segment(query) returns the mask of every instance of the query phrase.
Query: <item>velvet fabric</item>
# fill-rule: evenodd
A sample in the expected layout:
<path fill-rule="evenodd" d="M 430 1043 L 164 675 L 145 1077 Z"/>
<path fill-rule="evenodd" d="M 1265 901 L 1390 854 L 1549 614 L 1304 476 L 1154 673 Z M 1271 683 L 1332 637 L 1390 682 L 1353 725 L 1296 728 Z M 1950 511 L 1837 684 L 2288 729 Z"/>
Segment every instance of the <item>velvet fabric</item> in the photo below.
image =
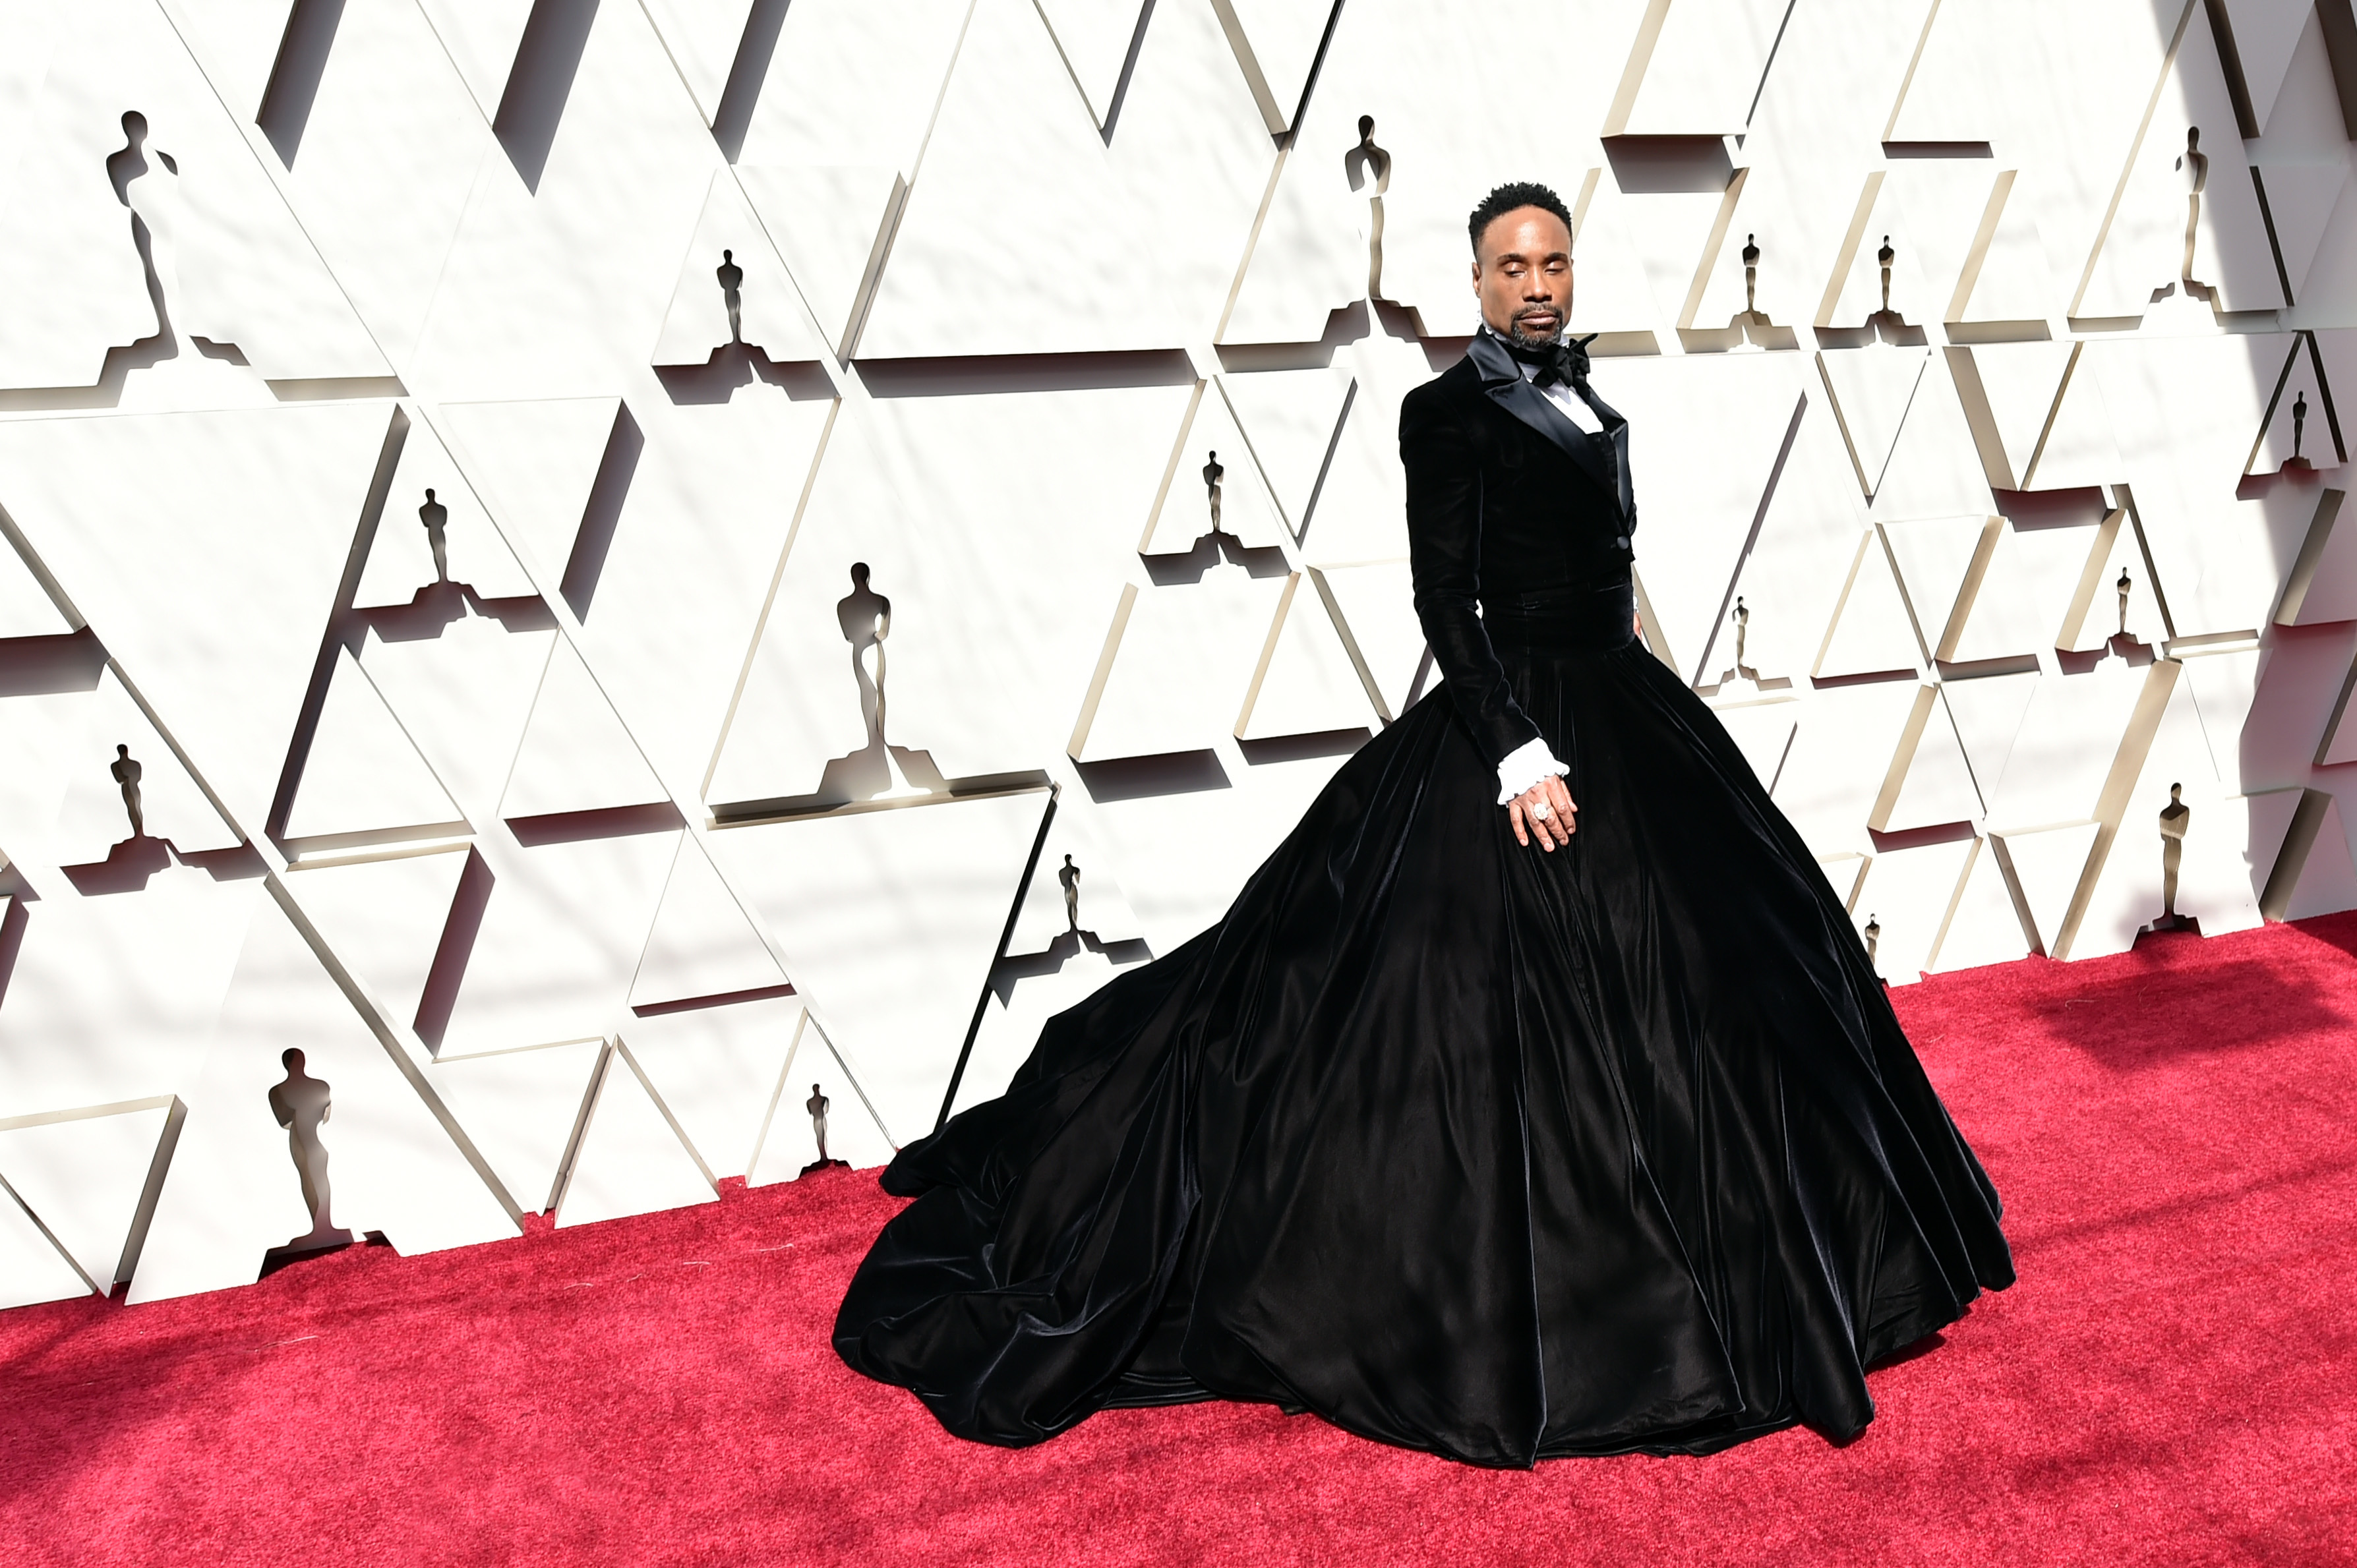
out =
<path fill-rule="evenodd" d="M 883 1185 L 916 1200 L 884 1228 L 844 1298 L 834 1340 L 850 1366 L 912 1391 L 952 1433 L 1010 1446 L 1039 1442 L 1104 1407 L 1222 1397 L 1306 1409 L 1361 1435 L 1495 1466 L 1571 1454 L 1705 1452 L 1801 1421 L 1845 1439 L 1872 1418 L 1863 1367 L 1956 1319 L 1975 1294 L 2014 1278 L 1996 1192 L 1923 1074 L 1838 899 L 1711 712 L 1631 634 L 1625 424 L 1585 436 L 1515 374 L 1505 389 L 1469 359 L 1409 397 L 1401 421 L 1418 609 L 1445 681 L 1346 763 L 1216 926 L 1050 1021 L 1007 1091 L 899 1153 Z M 1566 762 L 1578 831 L 1554 854 L 1519 845 L 1494 796 L 1496 762 L 1535 735 Z M 1589 463 L 1531 414 L 1539 413 L 1591 450 Z"/>

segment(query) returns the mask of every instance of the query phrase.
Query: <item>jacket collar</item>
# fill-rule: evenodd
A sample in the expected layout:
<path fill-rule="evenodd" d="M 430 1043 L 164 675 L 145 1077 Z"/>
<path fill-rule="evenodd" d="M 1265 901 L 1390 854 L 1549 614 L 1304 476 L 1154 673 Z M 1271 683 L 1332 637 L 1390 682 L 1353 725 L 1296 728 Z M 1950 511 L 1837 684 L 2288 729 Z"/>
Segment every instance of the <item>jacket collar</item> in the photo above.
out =
<path fill-rule="evenodd" d="M 1507 413 L 1555 445 L 1617 503 L 1625 518 L 1634 514 L 1628 479 L 1626 420 L 1589 391 L 1585 399 L 1598 413 L 1613 451 L 1610 459 L 1541 392 L 1523 376 L 1521 366 L 1494 334 L 1483 328 L 1473 336 L 1466 354 L 1479 374 L 1482 390 Z"/>

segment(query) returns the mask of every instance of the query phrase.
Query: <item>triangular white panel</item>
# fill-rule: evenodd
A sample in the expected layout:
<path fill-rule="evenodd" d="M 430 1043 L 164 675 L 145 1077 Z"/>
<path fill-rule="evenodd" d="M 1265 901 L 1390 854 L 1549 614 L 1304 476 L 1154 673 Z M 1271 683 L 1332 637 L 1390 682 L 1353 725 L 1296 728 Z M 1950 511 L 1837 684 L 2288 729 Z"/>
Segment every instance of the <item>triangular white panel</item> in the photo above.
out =
<path fill-rule="evenodd" d="M 2277 625 L 2319 625 L 2357 618 L 2357 514 L 2342 521 L 2346 502 L 2345 492 L 2319 488 L 2317 508 L 2273 618 Z"/>
<path fill-rule="evenodd" d="M 2231 29 L 2232 40 L 2255 122 L 2262 127 L 2269 127 L 2274 105 L 2305 27 L 2314 28 L 2310 6 L 2275 0 L 2224 0 L 2224 9 Z"/>
<path fill-rule="evenodd" d="M 1874 855 L 1850 912 L 1862 938 L 1869 922 L 1878 927 L 1874 951 L 1877 972 L 1891 985 L 1912 983 L 1926 971 L 1950 920 L 1964 874 L 1978 843 L 1969 837 Z"/>
<path fill-rule="evenodd" d="M 2101 828 L 2093 822 L 2021 833 L 1998 834 L 2048 957 L 2056 956 L 2065 919 L 2085 869 L 2089 852 Z"/>
<path fill-rule="evenodd" d="M 2122 635 L 2156 650 L 2167 640 L 2167 628 L 2160 612 L 2160 598 L 2133 525 L 2124 510 L 2115 510 L 2090 534 L 2089 553 L 2072 596 L 2054 634 L 2055 648 L 2081 651 L 2099 650 Z M 2121 604 L 2122 578 L 2126 577 L 2126 605 Z"/>
<path fill-rule="evenodd" d="M 1994 343 L 1945 350 L 1992 485 L 2006 489 L 2026 489 L 2040 455 L 2063 380 L 2071 366 L 2073 349 L 2068 343 Z"/>
<path fill-rule="evenodd" d="M 554 1184 L 582 1114 L 591 1075 L 604 1048 L 602 1040 L 588 1039 L 522 1050 L 438 1061 L 425 1069 L 426 1079 L 523 1210 L 546 1211 Z"/>
<path fill-rule="evenodd" d="M 1925 686 L 1918 689 L 1915 706 L 1867 825 L 1878 832 L 1897 832 L 1975 819 L 1984 808 L 1938 688 Z"/>
<path fill-rule="evenodd" d="M 111 774 L 121 757 L 116 748 L 125 745 L 141 772 L 137 781 L 146 837 L 167 840 L 181 852 L 198 852 L 235 846 L 242 838 L 219 813 L 110 668 L 87 705 L 81 751 L 58 826 L 60 853 L 91 862 L 105 857 L 110 846 L 130 837 L 131 825 L 122 787 Z"/>
<path fill-rule="evenodd" d="M 1703 685 L 1721 684 L 1715 700 L 1724 703 L 1736 693 L 1723 685 L 1728 676 L 1767 683 L 1768 689 L 1788 691 L 1811 673 L 1858 563 L 1863 519 L 1853 467 L 1842 437 L 1830 418 L 1805 418 L 1757 533 L 1747 542 L 1732 588 L 1744 614 L 1739 622 L 1730 603 L 1702 660 Z M 1901 611 L 1900 642 L 1909 650 L 1893 668 L 1911 669 L 1916 660 Z M 1738 629 L 1751 675 L 1748 678 L 1731 656 Z"/>
<path fill-rule="evenodd" d="M 1956 387 L 1956 371 L 1944 355 L 1924 370 L 1899 435 L 1874 491 L 1874 511 L 1882 516 L 1955 516 L 1965 511 L 2002 511 L 1989 491 L 1989 473 Z"/>
<path fill-rule="evenodd" d="M 43 91 L 44 81 L 62 37 L 70 57 L 75 52 L 68 11 L 18 5 L 0 20 L 0 135 L 9 153 L 0 160 L 0 298 L 41 301 L 41 308 L 0 312 L 0 388 L 86 386 L 98 382 L 109 349 L 150 336 L 159 328 L 124 208 L 107 177 L 103 160 L 126 143 L 119 120 L 89 91 Z"/>
<path fill-rule="evenodd" d="M 2318 832 L 2300 871 L 2285 912 L 2285 918 L 2295 920 L 2357 907 L 2357 865 L 2352 865 L 2351 844 L 2338 800 L 2335 796 L 2327 801 Z"/>
<path fill-rule="evenodd" d="M 2187 292 L 2187 275 L 2217 292 L 2216 309 L 2266 309 L 2286 305 L 2209 20 L 2209 8 L 2195 6 L 2129 163 L 2115 208 L 2072 314 L 2080 317 L 2141 317 L 2160 290 Z"/>
<path fill-rule="evenodd" d="M 1113 108 L 1114 97 L 1139 22 L 1135 0 L 1039 0 L 1039 12 L 1050 29 L 1057 48 L 1078 89 L 1101 127 L 1107 122 Z"/>
<path fill-rule="evenodd" d="M 625 1026 L 624 1047 L 714 1177 L 745 1175 L 751 1166 L 779 1078 L 804 1028 L 804 1012 L 799 997 L 774 997 L 644 1017 Z"/>
<path fill-rule="evenodd" d="M 1813 693 L 1772 796 L 1811 848 L 1820 857 L 1861 848 L 1867 843 L 1866 822 L 1914 712 L 1917 683 L 1911 681 L 1882 681 L 1820 689 Z"/>
<path fill-rule="evenodd" d="M 554 1218 L 558 1228 L 717 1200 L 716 1190 L 644 1083 L 624 1049 L 609 1052 Z"/>
<path fill-rule="evenodd" d="M 310 841 L 320 848 L 463 832 L 467 825 L 460 811 L 348 649 L 339 646 L 326 700 L 303 762 L 301 777 L 283 833 L 289 841 Z"/>
<path fill-rule="evenodd" d="M 419 1033 L 440 1058 L 500 1051 L 608 1034 L 626 1014 L 634 960 L 643 947 L 682 830 L 665 810 L 637 818 L 540 819 L 539 827 L 565 830 L 541 834 L 523 818 L 510 823 L 539 842 L 517 847 L 502 834 L 477 844 L 482 863 L 471 905 L 459 910 L 454 938 L 468 939 L 450 954 L 452 987 L 428 986 Z"/>
<path fill-rule="evenodd" d="M 1218 383 L 1204 383 L 1177 443 L 1170 476 L 1138 547 L 1144 554 L 1186 554 L 1214 529 L 1213 484 L 1217 483 L 1217 530 L 1253 548 L 1279 547 L 1286 530 Z"/>
<path fill-rule="evenodd" d="M 402 853 L 296 869 L 287 878 L 288 889 L 340 960 L 357 973 L 397 1021 L 414 1019 L 448 919 L 453 896 L 469 858 L 463 845 L 425 854 Z"/>
<path fill-rule="evenodd" d="M 507 540 L 553 587 L 565 573 L 608 448 L 627 415 L 615 397 L 557 400 L 444 404 L 435 413 L 437 424 Z"/>
<path fill-rule="evenodd" d="M 1999 520 L 1981 516 L 1887 522 L 1882 528 L 1917 629 L 1935 657 L 1949 657 L 1953 639 L 1960 636 L 1979 583 L 1978 571 Z"/>
<path fill-rule="evenodd" d="M 2088 673 L 2027 682 L 2032 694 L 2000 778 L 1993 787 L 1985 777 L 1980 781 L 1991 827 L 1999 831 L 2033 828 L 2083 820 L 2094 815 L 2101 792 L 2140 701 L 2154 682 L 2172 679 L 2175 668 L 2157 663 L 2140 669 L 2108 659 Z"/>
<path fill-rule="evenodd" d="M 234 116 L 249 121 L 256 119 L 288 29 L 289 13 L 299 6 L 246 0 L 175 0 L 178 12 L 193 25 L 192 50 Z"/>
<path fill-rule="evenodd" d="M 1870 499 L 1880 487 L 1891 453 L 1927 364 L 1931 350 L 1877 346 L 1861 349 L 1820 352 L 1819 363 L 1863 492 Z"/>
<path fill-rule="evenodd" d="M 2246 471 L 2256 476 L 2285 471 L 2328 470 L 2341 467 L 2326 413 L 2326 392 L 2304 341 L 2294 344 L 2281 383 L 2255 446 Z"/>
<path fill-rule="evenodd" d="M 2030 950 L 1999 859 L 1990 840 L 1977 840 L 1967 861 L 1943 937 L 1924 967 L 1934 973 L 2019 959 Z"/>
<path fill-rule="evenodd" d="M 1322 600 L 1298 572 L 1288 578 L 1234 731 L 1239 738 L 1252 740 L 1372 726 L 1377 718 Z"/>
<path fill-rule="evenodd" d="M 2048 640 L 2049 626 L 2043 624 L 2029 553 L 2018 532 L 2000 518 L 1985 538 L 1985 548 L 1977 565 L 1968 604 L 1963 605 L 1961 625 L 1953 628 L 1953 637 L 1937 653 L 1958 664 L 2031 656 Z"/>
<path fill-rule="evenodd" d="M 684 834 L 632 983 L 629 1001 L 636 1008 L 783 986 L 788 979 L 694 838 Z"/>
<path fill-rule="evenodd" d="M 1097 811 L 1085 799 L 1068 794 L 1060 799 L 1006 949 L 1008 955 L 1042 954 L 1074 929 L 1091 934 L 1103 945 L 1141 938 L 1144 930 L 1125 894 Z"/>
<path fill-rule="evenodd" d="M 1855 242 L 1848 248 L 1848 265 L 1827 281 L 1825 296 L 1820 302 L 1817 327 L 1853 330 L 1867 327 L 1886 308 L 1919 330 L 1936 317 L 1950 293 L 1937 292 L 1924 268 L 1945 261 L 1936 242 L 1929 249 L 1915 239 L 1903 210 L 1900 188 L 1886 173 L 1867 177 L 1873 187 L 1860 197 L 1867 209 L 1856 216 Z M 1890 284 L 1887 308 L 1882 283 L 1882 250 L 1890 249 Z M 1885 319 L 1879 324 L 1896 329 L 1899 324 Z"/>
<path fill-rule="evenodd" d="M 2264 788 L 2277 777 L 2259 757 L 2260 746 L 2246 744 L 2246 732 L 2255 698 L 2263 655 L 2259 649 L 2223 647 L 2213 651 L 2189 650 L 2180 655 L 2180 682 L 2190 691 L 2215 773 L 2228 792 L 2248 792 L 2255 784 Z"/>
<path fill-rule="evenodd" d="M 1220 566 L 1196 584 L 1124 591 L 1100 667 L 1101 681 L 1079 715 L 1068 749 L 1077 761 L 1088 762 L 1197 750 L 1212 746 L 1237 725 L 1237 705 L 1247 693 L 1277 603 L 1285 595 L 1285 582 L 1275 578 L 1252 578 L 1237 566 Z"/>
<path fill-rule="evenodd" d="M 95 1112 L 0 1130 L 0 1176 L 91 1279 L 105 1289 L 113 1283 L 169 1112 L 168 1101 L 127 1107 L 101 1107 Z"/>
<path fill-rule="evenodd" d="M 799 1178 L 819 1157 L 816 1121 L 811 1104 L 816 1096 L 826 1118 L 826 1156 L 862 1171 L 887 1164 L 897 1151 L 877 1122 L 860 1091 L 816 1027 L 805 1026 L 784 1069 L 765 1099 L 765 1133 L 747 1181 L 752 1187 Z M 920 1131 L 931 1131 L 930 1117 Z"/>
<path fill-rule="evenodd" d="M 2063 957 L 2088 958 L 2128 950 L 2142 929 L 2161 918 L 2167 907 L 2162 818 L 2175 790 L 2180 809 L 2175 912 L 2199 919 L 2205 935 L 2257 925 L 2258 897 L 2300 791 L 2287 791 L 2276 816 L 2273 842 L 2265 846 L 2255 878 L 2247 856 L 2255 849 L 2247 798 L 2229 797 L 2219 786 L 2190 687 L 2179 678 L 2171 682 L 2159 718 L 2120 810 L 2119 824 L 2093 875 L 2085 908 Z"/>
<path fill-rule="evenodd" d="M 1797 702 L 1790 699 L 1738 704 L 1716 709 L 1718 719 L 1751 767 L 1761 789 L 1772 793 L 1793 743 L 1802 709 Z"/>
<path fill-rule="evenodd" d="M 1266 189 L 1272 155 L 1268 133 L 1209 5 L 1154 6 L 1110 140 L 1082 97 L 1033 0 L 976 0 L 923 147 L 923 158 L 856 350 L 864 357 L 900 358 L 994 353 L 1080 352 L 1169 349 L 1216 324 Z M 1095 250 L 1094 235 L 1122 232 L 1154 256 L 1155 287 L 1129 288 L 1122 263 Z M 1074 286 L 1042 289 L 1039 279 L 1059 259 Z M 955 305 L 945 309 L 939 280 L 958 275 Z"/>
<path fill-rule="evenodd" d="M 1356 387 L 1352 377 L 1341 370 L 1309 370 L 1224 374 L 1218 383 L 1287 523 L 1297 534 L 1304 525 Z"/>
<path fill-rule="evenodd" d="M 12 421 L 0 429 L 0 469 L 10 476 L 5 506 L 16 527 L 202 775 L 238 819 L 258 826 L 266 817 L 330 610 L 386 440 L 390 411 L 381 403 L 300 403 L 258 411 Z"/>
<path fill-rule="evenodd" d="M 2039 678 L 2033 673 L 2019 673 L 1948 682 L 1943 687 L 1943 698 L 1974 775 L 1977 789 L 1985 802 L 1993 800 L 2004 775 Z"/>
<path fill-rule="evenodd" d="M 74 630 L 33 575 L 13 550 L 0 548 L 0 639 L 59 635 Z"/>
<path fill-rule="evenodd" d="M 1869 529 L 1859 537 L 1846 583 L 1810 673 L 1819 679 L 1915 670 L 1923 656 L 1880 534 Z"/>
<path fill-rule="evenodd" d="M 182 866 L 154 871 L 140 887 L 89 897 L 58 897 L 20 904 L 21 937 L 0 1015 L 0 1102 L 20 1115 L 181 1092 L 201 1068 L 216 1016 L 235 969 L 249 920 L 263 894 L 259 877 L 216 881 L 202 869 Z"/>
<path fill-rule="evenodd" d="M 488 821 L 496 812 L 558 634 L 554 629 L 510 632 L 496 620 L 469 616 L 447 626 L 437 638 L 386 641 L 371 628 L 364 642 L 361 661 L 398 719 L 471 821 Z"/>
<path fill-rule="evenodd" d="M 647 14 L 707 124 L 715 121 L 755 0 L 646 0 Z"/>
<path fill-rule="evenodd" d="M 506 1212 L 285 915 L 265 899 L 253 923 L 200 1074 L 184 1094 L 188 1112 L 130 1290 L 134 1303 L 253 1280 L 267 1251 L 312 1231 L 288 1131 L 278 1122 L 270 1092 L 289 1075 L 283 1053 L 301 1049 L 307 1076 L 328 1084 L 330 1103 L 316 1134 L 327 1155 L 328 1217 L 337 1230 L 382 1232 L 398 1251 L 414 1252 L 482 1241 L 515 1233 Z"/>
<path fill-rule="evenodd" d="M 533 596 L 535 588 L 430 424 L 414 419 L 408 429 L 354 603 L 359 607 L 411 604 L 420 590 L 438 581 L 430 521 L 439 525 L 447 581 L 467 585 L 480 597 L 492 599 Z"/>
<path fill-rule="evenodd" d="M 1685 0 L 1670 7 L 1652 37 L 1641 36 L 1638 56 L 1630 61 L 1629 72 L 1639 77 L 1633 91 L 1625 77 L 1620 91 L 1630 101 L 1605 124 L 1606 134 L 1740 135 L 1748 125 L 1771 52 L 1781 34 L 1788 6 L 1770 0 Z"/>
<path fill-rule="evenodd" d="M 500 804 L 500 814 L 510 819 L 661 802 L 668 798 L 633 740 L 569 640 L 559 639 L 554 648 Z"/>
<path fill-rule="evenodd" d="M 2042 170 L 2004 171 L 2016 177 L 2008 183 L 2002 173 L 1991 201 L 1999 208 L 1996 220 L 1967 262 L 1964 278 L 1960 280 L 1961 301 L 1952 297 L 1947 318 L 1951 321 L 2009 324 L 2021 337 L 2035 336 L 2034 325 L 2050 320 L 2068 305 L 2072 281 L 2059 276 L 2050 260 L 2053 254 L 2036 212 L 2041 202 Z"/>
<path fill-rule="evenodd" d="M 906 1143 L 931 1130 L 998 946 L 1047 801 L 1045 793 L 1027 793 L 950 803 L 845 814 L 716 832 L 711 843 L 783 946 L 795 981 L 892 1138 Z"/>
<path fill-rule="evenodd" d="M 533 10 L 533 0 L 417 0 L 487 122 L 496 118 L 509 75 Z"/>
<path fill-rule="evenodd" d="M 2286 273 L 2291 280 L 2294 302 L 2304 302 L 2307 288 L 2338 204 L 2345 201 L 2350 184 L 2349 168 L 2344 162 L 2323 164 L 2272 164 L 2258 171 L 2267 192 L 2267 211 L 2275 220 L 2275 233 Z"/>
<path fill-rule="evenodd" d="M 108 194 L 106 158 L 127 145 L 120 114 L 134 108 L 146 122 L 142 166 L 128 180 L 125 199 L 148 227 L 155 270 L 183 354 L 195 352 L 194 337 L 237 348 L 253 370 L 272 380 L 388 378 L 392 371 L 347 297 L 231 117 L 251 115 L 260 102 L 226 106 L 161 8 L 127 0 L 93 0 L 61 12 L 43 96 L 58 107 L 38 121 L 44 138 L 55 136 L 81 166 L 87 203 Z M 129 249 L 126 230 L 118 227 L 108 246 Z M 64 267 L 75 264 L 70 253 L 54 259 Z"/>
<path fill-rule="evenodd" d="M 729 170 L 713 174 L 703 209 L 679 274 L 651 361 L 659 366 L 703 365 L 734 340 L 757 348 L 777 363 L 819 359 L 823 351 L 810 334 L 793 283 Z M 723 272 L 732 268 L 736 278 L 737 322 L 732 329 L 729 308 L 730 289 Z"/>
<path fill-rule="evenodd" d="M 5 1193 L 0 1193 L 0 1309 L 92 1294 L 92 1286 L 43 1234 L 27 1213 Z"/>
<path fill-rule="evenodd" d="M 881 7 L 862 0 L 796 0 L 785 12 L 738 160 L 738 166 L 874 164 L 912 177 L 932 131 L 944 81 L 973 13 L 972 0 L 914 0 Z"/>
<path fill-rule="evenodd" d="M 1005 995 L 996 987 L 985 1006 L 984 1015 L 958 1084 L 952 1115 L 1003 1094 L 1015 1073 L 1032 1053 L 1045 1023 L 1056 1014 L 1081 1004 L 1115 975 L 1142 960 L 1121 965 L 1104 952 L 1083 949 L 1062 956 L 1059 966 L 1049 973 L 1027 973 L 1009 982 Z"/>
<path fill-rule="evenodd" d="M 1431 683 L 1424 631 L 1414 608 L 1409 563 L 1398 561 L 1330 564 L 1308 568 L 1311 584 L 1322 589 L 1343 633 L 1345 644 L 1385 720 L 1396 719 L 1410 705 L 1420 672 Z"/>
<path fill-rule="evenodd" d="M 834 353 L 845 354 L 881 272 L 890 232 L 908 189 L 897 170 L 882 165 L 738 166 L 735 175 Z"/>
<path fill-rule="evenodd" d="M 1335 0 L 1213 0 L 1213 5 L 1272 135 L 1287 130 L 1307 86 L 1308 75 L 1335 6 Z"/>
<path fill-rule="evenodd" d="M 1822 388 L 1810 364 L 1800 354 L 1760 354 L 1634 357 L 1611 360 L 1595 373 L 1596 390 L 1630 421 L 1630 466 L 1646 486 L 1634 544 L 1640 562 L 1651 565 L 1662 541 L 1674 541 L 1675 569 L 1646 572 L 1649 629 L 1665 635 L 1690 682 L 1719 674 L 1700 666 L 1742 560 L 1743 544 L 1782 482 L 1779 460 L 1815 420 L 1832 421 L 1813 397 Z M 1697 449 L 1689 433 L 1699 428 L 1712 432 L 1706 446 Z"/>

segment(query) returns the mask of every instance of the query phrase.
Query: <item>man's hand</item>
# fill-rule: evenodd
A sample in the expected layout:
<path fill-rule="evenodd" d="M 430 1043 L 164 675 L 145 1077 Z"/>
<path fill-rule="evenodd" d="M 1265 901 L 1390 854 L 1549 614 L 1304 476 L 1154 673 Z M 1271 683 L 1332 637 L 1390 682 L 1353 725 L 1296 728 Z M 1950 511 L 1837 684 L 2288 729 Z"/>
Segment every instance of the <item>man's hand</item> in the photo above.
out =
<path fill-rule="evenodd" d="M 1566 844 L 1576 827 L 1574 819 L 1577 808 L 1559 776 L 1550 775 L 1509 803 L 1510 819 L 1519 843 L 1528 847 L 1534 831 L 1541 847 L 1551 854 L 1559 844 Z"/>

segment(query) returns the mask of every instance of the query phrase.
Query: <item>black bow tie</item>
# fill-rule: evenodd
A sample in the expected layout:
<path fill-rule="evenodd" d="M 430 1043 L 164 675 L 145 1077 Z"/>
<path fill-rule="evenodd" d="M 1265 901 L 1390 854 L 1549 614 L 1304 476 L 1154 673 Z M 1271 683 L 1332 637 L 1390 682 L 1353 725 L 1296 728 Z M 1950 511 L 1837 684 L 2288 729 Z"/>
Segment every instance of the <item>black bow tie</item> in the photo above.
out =
<path fill-rule="evenodd" d="M 1512 337 L 1501 334 L 1499 339 L 1512 357 L 1522 363 L 1538 367 L 1533 382 L 1542 388 L 1559 383 L 1583 389 L 1590 372 L 1590 358 L 1587 347 L 1597 334 L 1567 338 L 1537 348 L 1516 342 Z"/>

